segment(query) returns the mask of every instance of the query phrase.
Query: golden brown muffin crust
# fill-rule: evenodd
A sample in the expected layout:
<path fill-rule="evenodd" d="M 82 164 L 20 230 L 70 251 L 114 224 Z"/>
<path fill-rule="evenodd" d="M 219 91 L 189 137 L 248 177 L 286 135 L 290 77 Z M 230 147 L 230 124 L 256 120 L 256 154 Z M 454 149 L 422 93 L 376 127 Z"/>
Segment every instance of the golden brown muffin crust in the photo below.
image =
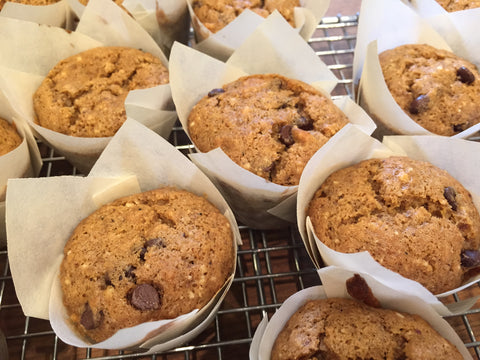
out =
<path fill-rule="evenodd" d="M 480 244 L 480 216 L 472 200 L 471 194 L 456 180 L 445 171 L 438 168 L 429 163 L 404 157 L 392 157 L 384 159 L 370 159 L 332 173 L 318 189 L 309 205 L 308 214 L 311 218 L 315 233 L 324 244 L 337 251 L 347 253 L 369 251 L 373 258 L 386 267 L 406 277 L 417 281 L 436 294 L 451 290 L 461 285 L 464 279 L 464 274 L 472 265 L 478 266 L 476 259 L 471 265 L 462 257 L 477 257 Z"/>
<path fill-rule="evenodd" d="M 126 113 L 124 105 L 125 100 L 130 90 L 150 88 L 159 85 L 168 83 L 168 71 L 158 58 L 149 53 L 137 49 L 124 47 L 97 47 L 72 56 L 59 62 L 48 74 L 34 95 L 33 101 L 38 123 L 44 127 L 68 135 L 82 137 L 104 137 L 113 136 L 126 119 Z"/>
<path fill-rule="evenodd" d="M 274 74 L 244 76 L 218 89 L 214 89 L 194 106 L 188 118 L 188 128 L 191 139 L 201 152 L 206 152 L 219 147 L 236 163 L 245 169 L 257 175 L 280 185 L 297 185 L 304 167 L 314 153 L 348 122 L 346 115 L 328 98 L 306 83 Z"/>
<path fill-rule="evenodd" d="M 436 0 L 443 8 L 449 12 L 453 12 L 463 10 L 476 8 L 480 7 L 480 0 Z"/>
<path fill-rule="evenodd" d="M 189 192 L 167 187 L 122 198 L 105 205 L 86 218 L 77 226 L 65 247 L 60 276 L 64 302 L 72 324 L 78 333 L 94 342 L 99 342 L 113 335 L 117 330 L 149 321 L 174 318 L 205 306 L 231 275 L 234 267 L 234 248 L 232 230 L 228 221 L 214 206 L 205 199 Z"/>
<path fill-rule="evenodd" d="M 4 119 L 0 118 L 0 156 L 5 154 L 11 151 L 20 145 L 22 139 L 16 130 L 14 126 Z"/>

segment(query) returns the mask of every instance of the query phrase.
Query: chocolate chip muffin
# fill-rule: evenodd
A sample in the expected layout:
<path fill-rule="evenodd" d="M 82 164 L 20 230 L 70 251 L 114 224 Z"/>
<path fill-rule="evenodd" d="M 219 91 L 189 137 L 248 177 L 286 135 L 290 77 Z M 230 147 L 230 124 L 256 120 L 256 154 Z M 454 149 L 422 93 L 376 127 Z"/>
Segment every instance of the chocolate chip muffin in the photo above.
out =
<path fill-rule="evenodd" d="M 407 115 L 424 128 L 435 134 L 450 136 L 457 134 L 480 122 L 480 76 L 477 68 L 471 63 L 446 50 L 438 49 L 426 44 L 407 44 L 382 52 L 379 57 L 385 81 L 394 99 Z"/>
<path fill-rule="evenodd" d="M 330 298 L 309 301 L 298 310 L 289 320 L 278 336 L 274 344 L 271 355 L 271 360 L 286 360 L 323 359 L 327 360 L 352 359 L 367 359 L 371 360 L 390 359 L 462 359 L 462 356 L 456 347 L 444 338 L 423 319 L 417 315 L 403 313 L 388 309 L 370 307 L 358 301 L 345 298 Z"/>
<path fill-rule="evenodd" d="M 22 141 L 22 139 L 18 133 L 13 125 L 4 119 L 0 118 L 0 156 L 5 154 L 11 151 L 20 145 Z"/>
<path fill-rule="evenodd" d="M 300 6 L 300 0 L 270 0 L 262 1 L 258 0 L 248 1 L 222 0 L 193 0 L 192 5 L 193 11 L 198 18 L 211 32 L 216 33 L 230 23 L 246 9 L 248 9 L 263 17 L 270 15 L 274 10 L 278 10 L 283 17 L 294 27 L 294 8 Z"/>
<path fill-rule="evenodd" d="M 232 273 L 235 261 L 232 229 L 227 219 L 207 200 L 189 192 L 171 187 L 166 187 L 121 198 L 103 206 L 82 221 L 75 230 L 65 246 L 60 275 L 64 303 L 73 326 L 80 335 L 92 342 L 99 342 L 113 335 L 118 330 L 145 322 L 173 318 L 205 306 L 224 284 Z"/>
<path fill-rule="evenodd" d="M 33 96 L 33 104 L 38 124 L 53 131 L 76 137 L 106 137 L 113 136 L 126 119 L 125 100 L 130 90 L 143 89 L 168 83 L 168 71 L 158 58 L 149 53 L 134 48 L 108 46 L 91 49 L 72 56 L 59 62 L 47 75 Z"/>
<path fill-rule="evenodd" d="M 349 253 L 368 251 L 375 260 L 385 267 L 400 274 L 405 277 L 419 282 L 433 293 L 438 294 L 459 287 L 480 264 L 480 216 L 472 200 L 471 194 L 455 179 L 445 171 L 429 163 L 404 157 L 392 157 L 384 159 L 370 159 L 334 172 L 318 187 L 308 207 L 307 214 L 311 219 L 315 233 L 326 246 L 340 252 Z"/>
<path fill-rule="evenodd" d="M 306 83 L 274 74 L 262 74 L 242 77 L 217 89 L 213 89 L 194 106 L 188 118 L 188 131 L 193 142 L 202 153 L 219 147 L 237 164 L 247 170 L 265 179 L 281 185 L 297 185 L 304 167 L 314 153 L 348 122 L 346 115 L 326 96 Z"/>
<path fill-rule="evenodd" d="M 478 0 L 436 0 L 445 10 L 449 12 L 453 12 L 463 10 L 476 8 L 480 7 L 480 1 Z"/>

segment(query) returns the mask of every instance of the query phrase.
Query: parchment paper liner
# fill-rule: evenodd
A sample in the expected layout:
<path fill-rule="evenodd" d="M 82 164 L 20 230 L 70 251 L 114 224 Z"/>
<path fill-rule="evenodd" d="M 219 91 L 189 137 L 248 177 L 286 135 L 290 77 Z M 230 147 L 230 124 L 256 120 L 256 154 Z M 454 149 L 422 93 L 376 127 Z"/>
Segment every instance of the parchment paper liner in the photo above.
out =
<path fill-rule="evenodd" d="M 12 275 L 18 299 L 26 316 L 49 319 L 58 336 L 64 341 L 78 347 L 91 346 L 70 332 L 64 318 L 63 307 L 58 296 L 58 282 L 57 271 L 63 257 L 63 248 L 71 233 L 81 219 L 87 216 L 101 205 L 118 197 L 167 185 L 173 185 L 206 197 L 210 201 L 226 215 L 231 224 L 234 237 L 234 251 L 236 256 L 236 244 L 241 242 L 234 216 L 219 192 L 202 172 L 195 167 L 188 159 L 165 140 L 136 121 L 128 119 L 113 138 L 90 173 L 87 177 L 65 176 L 32 179 L 13 179 L 8 181 L 7 198 L 7 219 L 8 251 Z M 96 344 L 92 347 L 117 349 L 136 346 L 156 351 L 188 341 L 206 326 L 232 283 L 235 270 L 234 261 L 231 276 L 209 305 L 187 317 L 160 323 L 147 323 L 121 332 L 102 343 Z M 148 341 L 147 336 L 155 336 L 155 340 Z M 166 326 L 159 331 L 158 326 Z"/>
<path fill-rule="evenodd" d="M 172 87 L 172 94 L 180 121 L 188 135 L 187 119 L 192 107 L 206 94 L 211 90 L 247 74 L 274 73 L 301 80 L 312 85 L 328 96 L 336 84 L 337 80 L 311 48 L 279 14 L 273 14 L 255 30 L 252 34 L 232 55 L 226 63 L 222 62 L 200 52 L 177 43 L 173 46 L 170 59 L 170 76 Z M 207 153 L 198 152 L 190 155 L 193 162 L 202 169 L 219 188 L 234 211 L 238 220 L 251 227 L 262 229 L 274 228 L 286 225 L 288 221 L 294 222 L 294 209 L 297 186 L 281 186 L 268 181 L 240 167 L 227 157 L 221 149 L 217 148 Z M 335 102 L 346 114 L 352 123 L 356 123 L 368 133 L 372 133 L 375 127 L 373 122 L 360 107 L 347 97 L 335 98 Z"/>
<path fill-rule="evenodd" d="M 193 45 L 196 49 L 218 59 L 225 61 L 251 34 L 256 28 L 265 21 L 265 18 L 248 9 L 244 11 L 233 21 L 216 33 L 213 33 L 204 26 L 193 11 L 191 0 L 186 0 L 192 21 L 196 41 Z M 300 0 L 301 7 L 296 7 L 294 11 L 295 23 L 295 28 L 305 41 L 309 40 L 330 5 L 330 0 Z M 274 12 L 281 16 L 279 12 L 275 10 Z"/>
<path fill-rule="evenodd" d="M 179 41 L 183 43 L 187 43 L 190 29 L 190 19 L 187 5 L 185 0 L 126 0 L 121 4 L 126 10 L 156 42 L 167 56 L 174 41 Z M 3 16 L 31 22 L 65 28 L 74 31 L 83 13 L 85 6 L 77 0 L 62 0 L 58 2 L 50 5 L 30 5 L 11 2 L 7 1 L 0 12 L 0 16 Z"/>
<path fill-rule="evenodd" d="M 409 7 L 399 1 L 393 0 L 387 0 L 380 2 L 372 0 L 366 0 L 362 2 L 355 52 L 353 80 L 358 86 L 356 93 L 356 100 L 369 114 L 375 121 L 378 127 L 373 136 L 380 139 L 384 135 L 396 134 L 407 135 L 435 135 L 414 121 L 401 109 L 392 96 L 385 82 L 377 55 L 385 50 L 393 48 L 403 44 L 425 43 L 440 49 L 452 51 L 445 39 L 431 27 L 429 23 L 423 19 Z M 479 123 L 452 137 L 468 138 L 476 134 L 480 129 Z M 469 56 L 464 58 L 471 61 L 475 58 Z M 470 55 L 475 51 L 480 55 L 480 51 L 477 47 Z"/>
<path fill-rule="evenodd" d="M 436 0 L 412 0 L 405 3 L 410 6 L 438 32 L 446 41 L 455 53 L 460 56 L 468 59 L 480 69 L 480 52 L 478 49 L 480 46 L 480 38 L 476 35 L 478 30 L 478 20 L 480 16 L 480 8 L 469 9 L 453 12 L 447 12 Z"/>
<path fill-rule="evenodd" d="M 296 293 L 289 297 L 269 320 L 265 316 L 255 331 L 250 350 L 250 360 L 270 360 L 271 352 L 274 342 L 286 323 L 295 312 L 308 301 L 327 298 L 351 298 L 346 291 L 345 281 L 357 273 L 365 279 L 375 296 L 380 302 L 382 307 L 401 312 L 419 315 L 425 320 L 442 336 L 456 346 L 465 359 L 472 359 L 471 355 L 458 335 L 448 323 L 426 303 L 419 298 L 389 287 L 368 274 L 355 272 L 331 266 L 318 271 L 323 285 L 307 288 Z"/>
<path fill-rule="evenodd" d="M 0 39 L 3 57 L 0 61 L 0 74 L 6 79 L 1 91 L 8 98 L 19 117 L 28 122 L 36 135 L 69 160 L 82 172 L 87 173 L 111 137 L 101 138 L 79 138 L 58 133 L 35 124 L 32 96 L 46 75 L 60 60 L 88 49 L 104 45 L 113 46 L 127 46 L 142 49 L 158 57 L 168 67 L 167 59 L 155 42 L 140 25 L 110 0 L 91 0 L 85 10 L 76 31 L 69 33 L 62 29 L 4 17 L 0 17 L 0 30 L 10 35 Z M 168 137 L 176 117 L 171 98 L 170 85 L 166 84 L 147 89 L 135 90 L 129 93 L 125 102 L 127 116 L 141 122 L 158 132 L 161 136 Z"/>
<path fill-rule="evenodd" d="M 383 158 L 395 155 L 404 155 L 415 159 L 427 161 L 447 171 L 463 185 L 471 194 L 476 207 L 480 210 L 480 183 L 478 177 L 480 159 L 477 155 L 480 150 L 480 143 L 446 137 L 434 136 L 391 136 L 385 137 L 382 143 L 360 131 L 354 126 L 348 125 L 335 135 L 328 144 L 317 152 L 308 163 L 302 175 L 299 186 L 297 201 L 297 222 L 301 237 L 312 260 L 317 268 L 324 266 L 333 265 L 356 271 L 365 272 L 387 284 L 393 288 L 419 297 L 436 307 L 440 303 L 437 297 L 444 297 L 462 289 L 479 280 L 480 276 L 473 277 L 467 281 L 459 288 L 440 294 L 433 294 L 417 282 L 406 278 L 380 265 L 366 252 L 350 254 L 341 253 L 333 250 L 324 245 L 315 235 L 310 220 L 306 215 L 310 200 L 323 181 L 332 173 L 337 170 L 370 158 Z M 472 306 L 477 299 L 473 298 L 461 305 L 456 305 L 449 309 L 453 312 L 458 312 Z M 344 147 L 345 142 L 350 146 Z"/>

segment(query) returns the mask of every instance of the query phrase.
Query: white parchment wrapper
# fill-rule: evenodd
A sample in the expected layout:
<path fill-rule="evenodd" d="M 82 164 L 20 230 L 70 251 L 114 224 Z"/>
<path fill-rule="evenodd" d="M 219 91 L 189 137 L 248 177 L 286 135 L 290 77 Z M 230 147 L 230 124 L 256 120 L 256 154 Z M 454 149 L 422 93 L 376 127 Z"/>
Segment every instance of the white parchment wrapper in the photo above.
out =
<path fill-rule="evenodd" d="M 250 360 L 270 360 L 272 348 L 277 337 L 293 314 L 309 301 L 328 298 L 351 298 L 346 289 L 345 282 L 357 273 L 362 276 L 383 308 L 390 309 L 400 312 L 419 315 L 425 320 L 442 336 L 456 346 L 465 359 L 472 359 L 471 355 L 458 335 L 448 323 L 426 303 L 417 297 L 391 288 L 367 274 L 355 272 L 335 267 L 328 267 L 318 271 L 323 285 L 307 288 L 294 294 L 287 299 L 271 318 L 269 322 L 266 316 L 256 329 L 250 350 Z"/>
<path fill-rule="evenodd" d="M 77 336 L 69 327 L 61 298 L 61 292 L 57 272 L 63 257 L 64 245 L 79 222 L 102 205 L 119 197 L 164 186 L 175 186 L 205 197 L 227 217 L 232 227 L 234 242 L 232 251 L 236 254 L 237 244 L 241 243 L 239 231 L 234 217 L 226 202 L 208 178 L 183 155 L 165 140 L 138 122 L 128 119 L 113 138 L 87 177 L 66 176 L 9 180 L 7 194 L 7 227 L 9 260 L 16 293 L 25 315 L 50 320 L 53 329 L 64 342 L 79 347 L 89 346 L 103 349 L 141 348 L 153 352 L 177 346 L 197 335 L 210 322 L 233 281 L 235 261 L 232 265 L 232 274 L 210 303 L 203 308 L 175 319 L 147 323 L 128 329 L 124 329 L 105 341 L 92 346 Z"/>
<path fill-rule="evenodd" d="M 139 48 L 156 56 L 168 67 L 167 59 L 155 42 L 142 27 L 125 12 L 109 0 L 91 0 L 83 13 L 76 31 L 68 32 L 60 28 L 42 25 L 4 17 L 0 17 L 0 31 L 8 33 L 9 37 L 1 37 L 0 42 L 2 53 L 0 60 L 0 75 L 6 79 L 1 91 L 21 118 L 29 124 L 36 135 L 64 156 L 82 172 L 87 173 L 111 137 L 97 138 L 83 138 L 70 136 L 55 132 L 35 124 L 32 96 L 47 74 L 60 60 L 91 48 L 102 46 L 125 46 Z M 166 84 L 147 89 L 135 90 L 129 93 L 125 102 L 127 116 L 141 122 L 164 137 L 168 137 L 176 117 L 171 98 L 170 84 Z"/>
<path fill-rule="evenodd" d="M 196 40 L 194 47 L 198 50 L 224 61 L 245 41 L 257 27 L 265 21 L 265 18 L 248 9 L 244 11 L 233 21 L 216 33 L 213 33 L 205 27 L 194 13 L 191 0 L 187 0 L 188 6 Z M 331 0 L 300 0 L 301 7 L 296 7 L 294 11 L 295 25 L 295 29 L 305 41 L 308 41 L 314 32 L 321 19 L 328 9 Z M 273 12 L 279 14 L 276 10 Z"/>
<path fill-rule="evenodd" d="M 30 21 L 35 23 L 49 25 L 59 27 L 67 27 L 67 22 L 68 4 L 66 0 L 61 0 L 55 3 L 47 5 L 31 5 L 18 3 L 7 1 L 0 12 L 0 16 L 8 17 L 26 21 Z"/>
<path fill-rule="evenodd" d="M 479 280 L 480 276 L 469 279 L 461 287 L 435 296 L 418 282 L 405 278 L 398 274 L 385 268 L 378 263 L 366 252 L 347 254 L 334 251 L 323 244 L 314 233 L 313 227 L 306 213 L 311 199 L 324 180 L 333 172 L 340 169 L 370 158 L 383 158 L 395 155 L 401 155 L 428 162 L 447 171 L 463 185 L 471 193 L 475 206 L 480 210 L 480 185 L 479 179 L 480 159 L 478 155 L 480 148 L 480 143 L 454 138 L 435 136 L 393 136 L 385 137 L 383 143 L 359 131 L 357 127 L 350 125 L 344 128 L 331 139 L 329 143 L 315 154 L 305 168 L 300 181 L 297 200 L 297 221 L 300 233 L 310 257 L 317 268 L 324 266 L 333 265 L 356 271 L 366 272 L 395 289 L 417 296 L 434 306 L 439 306 L 440 302 L 437 298 L 449 295 L 466 287 Z M 476 299 L 469 299 L 464 303 L 451 307 L 449 311 L 456 312 L 461 311 L 472 306 Z M 442 308 L 438 310 L 444 315 Z M 350 146 L 344 147 L 345 142 Z"/>
<path fill-rule="evenodd" d="M 188 40 L 190 28 L 190 18 L 186 1 L 184 0 L 124 0 L 122 6 L 135 20 L 155 41 L 166 56 L 168 56 L 172 45 L 175 40 L 186 44 Z M 85 8 L 83 4 L 76 0 L 66 0 L 68 5 L 68 9 L 71 13 L 70 18 L 76 18 L 77 20 L 81 18 Z M 70 26 L 70 30 L 74 30 L 77 22 L 73 22 Z"/>
<path fill-rule="evenodd" d="M 476 34 L 478 30 L 478 20 L 480 17 L 480 8 L 476 8 L 452 12 L 447 12 L 436 0 L 414 0 L 405 2 L 409 5 L 437 31 L 447 42 L 452 49 L 454 53 L 473 62 L 480 69 L 480 39 Z"/>
<path fill-rule="evenodd" d="M 274 73 L 306 82 L 328 95 L 336 85 L 337 80 L 311 48 L 279 14 L 273 14 L 255 30 L 252 34 L 232 55 L 228 61 L 224 63 L 194 49 L 178 44 L 174 44 L 170 59 L 170 75 L 172 86 L 172 94 L 180 121 L 188 133 L 187 119 L 192 107 L 211 90 L 249 74 Z M 282 186 L 268 181 L 242 168 L 232 161 L 221 149 L 217 148 L 207 153 L 198 152 L 190 155 L 193 162 L 199 166 L 220 189 L 235 213 L 239 221 L 253 228 L 264 229 L 279 227 L 295 221 L 294 209 L 297 186 Z M 347 97 L 340 97 L 334 101 L 345 113 L 351 122 L 359 125 L 370 135 L 375 128 L 374 123 L 359 106 Z"/>
<path fill-rule="evenodd" d="M 387 0 L 379 2 L 372 0 L 366 0 L 362 2 L 354 61 L 354 83 L 359 85 L 356 91 L 356 100 L 370 115 L 374 119 L 378 127 L 373 136 L 380 138 L 385 135 L 397 134 L 406 135 L 435 135 L 414 121 L 401 109 L 392 96 L 385 82 L 378 57 L 378 54 L 386 50 L 405 44 L 425 43 L 437 48 L 455 52 L 444 38 L 426 20 L 422 18 L 411 8 L 399 1 L 393 0 Z M 454 136 L 460 138 L 469 138 L 475 135 L 480 129 L 479 123 Z M 472 55 L 475 51 L 480 56 L 479 47 L 471 50 Z M 474 57 L 470 55 L 464 59 L 473 61 Z"/>

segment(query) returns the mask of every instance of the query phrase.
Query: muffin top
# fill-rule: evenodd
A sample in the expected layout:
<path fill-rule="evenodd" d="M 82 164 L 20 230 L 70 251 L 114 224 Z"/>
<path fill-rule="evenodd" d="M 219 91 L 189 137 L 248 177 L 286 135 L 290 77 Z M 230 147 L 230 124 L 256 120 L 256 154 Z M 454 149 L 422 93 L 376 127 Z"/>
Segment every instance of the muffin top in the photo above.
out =
<path fill-rule="evenodd" d="M 246 1 L 224 0 L 194 0 L 192 4 L 193 10 L 200 21 L 213 33 L 217 32 L 230 23 L 246 9 L 248 9 L 263 17 L 270 15 L 274 10 L 278 10 L 283 17 L 294 27 L 294 8 L 300 6 L 299 0 L 268 0 L 262 1 L 258 0 Z"/>
<path fill-rule="evenodd" d="M 455 179 L 445 171 L 429 163 L 404 157 L 391 157 L 384 159 L 370 159 L 334 172 L 322 183 L 309 204 L 307 214 L 311 219 L 315 234 L 327 246 L 342 253 L 352 253 L 367 251 L 382 265 L 410 279 L 418 281 L 433 293 L 437 294 L 459 287 L 468 276 L 468 272 L 479 265 L 480 229 L 480 216 L 472 200 L 471 194 Z"/>
<path fill-rule="evenodd" d="M 170 187 L 166 187 L 121 198 L 103 206 L 82 221 L 74 231 L 64 248 L 64 257 L 60 271 L 63 300 L 72 324 L 80 335 L 93 342 L 99 342 L 113 335 L 117 330 L 149 321 L 174 318 L 205 306 L 222 287 L 234 270 L 234 246 L 231 226 L 227 219 L 206 199 L 185 191 Z"/>
<path fill-rule="evenodd" d="M 14 126 L 4 119 L 0 118 L 0 156 L 5 154 L 11 151 L 20 145 L 22 139 L 16 130 Z"/>
<path fill-rule="evenodd" d="M 278 336 L 272 349 L 271 360 L 306 360 L 323 359 L 328 360 L 367 359 L 371 360 L 390 359 L 463 359 L 457 348 L 445 339 L 424 320 L 420 316 L 387 309 L 369 307 L 358 301 L 345 298 L 330 298 L 309 301 L 294 313 Z"/>
<path fill-rule="evenodd" d="M 51 130 L 68 135 L 80 137 L 106 137 L 113 136 L 126 119 L 125 100 L 130 90 L 150 88 L 159 85 L 168 83 L 168 71 L 158 58 L 149 53 L 137 49 L 125 47 L 97 47 L 72 56 L 61 61 L 51 69 L 33 96 L 33 102 L 38 124 Z"/>
<path fill-rule="evenodd" d="M 426 44 L 407 44 L 380 53 L 379 58 L 384 78 L 390 92 L 395 100 L 405 113 L 424 128 L 435 134 L 450 136 L 457 134 L 480 122 L 480 75 L 475 65 L 449 51 L 438 49 Z"/>
<path fill-rule="evenodd" d="M 453 12 L 463 10 L 476 8 L 480 7 L 480 0 L 436 0 L 443 8 L 449 12 Z"/>
<path fill-rule="evenodd" d="M 201 152 L 206 152 L 219 147 L 237 164 L 247 170 L 265 179 L 281 185 L 297 185 L 305 165 L 314 153 L 348 122 L 346 115 L 327 97 L 311 86 L 303 82 L 274 74 L 262 74 L 242 77 L 218 89 L 213 89 L 194 106 L 188 118 L 188 129 L 191 139 Z"/>

